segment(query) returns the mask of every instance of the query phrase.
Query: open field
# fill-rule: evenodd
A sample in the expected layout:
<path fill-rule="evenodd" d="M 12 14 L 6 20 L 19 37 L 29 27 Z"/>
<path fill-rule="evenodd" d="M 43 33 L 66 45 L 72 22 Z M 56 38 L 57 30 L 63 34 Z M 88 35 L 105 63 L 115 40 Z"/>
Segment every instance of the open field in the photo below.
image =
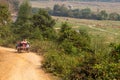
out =
<path fill-rule="evenodd" d="M 70 25 L 75 27 L 78 28 L 81 26 L 85 26 L 82 28 L 86 28 L 89 29 L 87 28 L 94 30 L 92 33 L 96 31 L 97 31 L 98 34 L 98 30 L 100 33 L 101 31 L 107 34 L 107 35 L 111 34 L 109 35 L 119 35 L 120 33 L 120 21 L 114 21 L 104 20 L 102 21 L 98 20 L 94 20 L 78 19 L 73 18 L 61 17 L 52 17 L 57 20 L 57 23 L 55 27 L 59 27 L 60 26 L 62 22 L 66 21 L 70 23 Z M 94 11 L 102 10 L 106 10 L 108 12 L 115 12 L 120 13 L 120 4 L 119 2 L 115 3 L 105 2 L 70 2 L 64 1 L 66 2 L 54 1 L 31 1 L 32 7 L 44 8 L 47 7 L 54 8 L 52 7 L 56 4 L 61 4 L 59 5 L 65 4 L 66 6 L 71 5 L 74 7 L 72 8 L 84 8 L 88 7 L 92 9 Z M 104 30 L 101 30 L 102 29 Z"/>
<path fill-rule="evenodd" d="M 102 21 L 98 20 L 94 20 L 80 19 L 73 18 L 61 17 L 57 17 L 53 16 L 53 17 L 56 21 L 56 23 L 55 28 L 58 29 L 60 28 L 61 24 L 61 23 L 66 22 L 68 22 L 69 23 L 72 28 L 73 26 L 73 29 L 77 30 L 81 28 L 82 29 L 83 29 L 87 30 L 89 34 L 90 34 L 92 38 L 100 38 L 104 39 L 109 42 L 117 42 L 119 41 L 120 33 L 120 21 L 114 21 L 104 20 Z"/>
<path fill-rule="evenodd" d="M 120 2 L 115 2 L 117 3 L 113 2 L 115 3 L 109 2 L 70 2 L 64 1 L 66 2 L 54 1 L 31 1 L 32 8 L 33 7 L 41 8 L 45 8 L 47 7 L 54 8 L 52 7 L 56 4 L 58 4 L 62 5 L 63 4 L 67 6 L 72 5 L 73 7 L 73 9 L 80 8 L 78 9 L 88 8 L 92 9 L 92 11 L 96 12 L 101 10 L 105 10 L 109 13 L 114 12 L 120 13 Z"/>

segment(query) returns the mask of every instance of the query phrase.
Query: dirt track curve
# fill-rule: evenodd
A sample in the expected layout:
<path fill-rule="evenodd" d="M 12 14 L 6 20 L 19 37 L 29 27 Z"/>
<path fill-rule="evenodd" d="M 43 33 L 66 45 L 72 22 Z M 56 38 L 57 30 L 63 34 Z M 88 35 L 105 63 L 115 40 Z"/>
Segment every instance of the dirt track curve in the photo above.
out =
<path fill-rule="evenodd" d="M 16 53 L 16 50 L 14 49 L 0 47 L 0 80 L 53 80 L 51 76 L 43 71 L 41 68 L 42 57 L 41 56 L 37 56 L 36 54 L 31 52 L 29 53 L 19 53 L 21 54 Z"/>

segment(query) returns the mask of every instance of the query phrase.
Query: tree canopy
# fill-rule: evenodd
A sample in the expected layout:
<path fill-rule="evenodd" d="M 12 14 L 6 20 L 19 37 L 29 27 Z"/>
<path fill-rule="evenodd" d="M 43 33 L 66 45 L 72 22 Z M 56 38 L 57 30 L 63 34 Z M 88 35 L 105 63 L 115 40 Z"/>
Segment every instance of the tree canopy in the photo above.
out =
<path fill-rule="evenodd" d="M 0 5 L 0 25 L 4 25 L 10 22 L 10 13 L 7 5 L 1 4 Z"/>

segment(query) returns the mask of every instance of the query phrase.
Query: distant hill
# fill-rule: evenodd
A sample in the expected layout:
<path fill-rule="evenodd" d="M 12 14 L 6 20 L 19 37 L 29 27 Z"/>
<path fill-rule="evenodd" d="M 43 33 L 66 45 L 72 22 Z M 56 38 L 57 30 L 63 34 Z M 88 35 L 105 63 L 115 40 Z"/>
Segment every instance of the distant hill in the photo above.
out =
<path fill-rule="evenodd" d="M 120 0 L 29 0 L 32 1 L 85 1 L 86 2 L 87 1 L 92 2 L 92 1 L 105 2 L 120 2 Z"/>
<path fill-rule="evenodd" d="M 120 2 L 120 0 L 79 0 L 82 1 L 90 1 L 88 2 L 93 1 L 104 2 Z"/>

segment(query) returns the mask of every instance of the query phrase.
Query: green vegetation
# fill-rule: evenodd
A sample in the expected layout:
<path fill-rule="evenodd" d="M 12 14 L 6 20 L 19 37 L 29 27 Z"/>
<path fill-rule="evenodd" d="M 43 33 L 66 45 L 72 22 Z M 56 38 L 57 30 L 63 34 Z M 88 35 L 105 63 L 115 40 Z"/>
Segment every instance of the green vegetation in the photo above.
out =
<path fill-rule="evenodd" d="M 48 9 L 49 14 L 53 15 L 54 16 L 70 17 L 84 19 L 89 19 L 104 20 L 120 20 L 120 14 L 113 12 L 115 13 L 111 13 L 109 14 L 104 10 L 102 10 L 98 12 L 94 12 L 90 10 L 92 9 L 89 8 L 81 9 L 82 10 L 78 9 L 71 9 L 71 7 L 69 7 L 69 8 L 64 5 L 65 4 L 61 5 L 56 4 L 55 6 L 54 4 L 53 10 Z"/>
<path fill-rule="evenodd" d="M 50 7 L 48 8 L 53 9 L 54 5 L 59 4 L 59 5 L 63 5 L 64 4 L 67 8 L 71 8 L 72 10 L 74 9 L 78 9 L 82 10 L 80 9 L 90 8 L 92 12 L 96 13 L 101 11 L 104 10 L 108 13 L 110 14 L 111 13 L 115 13 L 113 12 L 120 14 L 120 8 L 119 10 L 120 6 L 119 2 L 100 2 L 97 0 L 99 2 L 93 1 L 86 2 L 85 0 L 85 2 L 81 1 L 82 2 L 74 1 L 56 1 L 58 2 L 54 1 L 31 1 L 32 7 L 37 8 L 46 8 Z"/>
<path fill-rule="evenodd" d="M 30 18 L 31 20 L 31 14 L 32 16 L 31 12 L 31 8 L 30 4 L 26 1 L 24 1 L 21 5 L 19 9 L 18 16 L 18 17 L 16 21 L 13 25 L 13 31 L 16 35 L 18 38 L 18 39 L 23 38 L 29 38 L 31 34 L 32 28 L 31 24 L 32 25 Z"/>
<path fill-rule="evenodd" d="M 38 12 L 32 13 L 31 5 L 30 5 L 28 1 L 24 1 L 20 6 L 19 10 L 18 17 L 15 23 L 11 23 L 10 19 L 9 21 L 9 15 L 10 17 L 9 10 L 6 14 L 6 12 L 8 9 L 4 4 L 2 8 L 0 6 L 0 13 L 1 11 L 3 15 L 8 15 L 8 17 L 4 19 L 4 18 L 5 17 L 0 15 L 0 45 L 4 46 L 8 46 L 10 47 L 16 43 L 16 41 L 26 38 L 30 41 L 31 47 L 31 51 L 37 52 L 38 54 L 42 54 L 44 57 L 43 66 L 46 70 L 46 71 L 50 72 L 59 77 L 63 80 L 115 80 L 119 80 L 120 68 L 120 43 L 110 40 L 107 39 L 113 37 L 111 38 L 119 37 L 119 35 L 115 35 L 109 28 L 111 28 L 111 25 L 108 29 L 103 26 L 100 27 L 97 25 L 99 21 L 97 23 L 89 21 L 90 20 L 81 22 L 80 23 L 82 24 L 78 24 L 79 22 L 78 20 L 74 21 L 78 23 L 75 23 L 69 19 L 66 20 L 65 18 L 60 21 L 58 18 L 56 22 L 44 9 L 39 9 Z M 61 29 L 55 31 L 54 27 L 57 26 L 54 24 L 59 24 L 60 28 Z M 4 21 L 8 22 L 4 25 L 3 23 Z M 101 18 L 105 18 L 104 14 Z M 81 26 L 79 27 L 73 28 L 76 26 Z M 105 31 L 102 29 L 108 30 L 110 31 Z M 100 13 L 104 13 L 106 15 L 104 11 Z M 69 22 L 71 22 L 71 25 L 69 25 Z M 105 22 L 104 20 L 102 23 Z M 87 17 L 86 14 L 85 17 Z M 118 24 L 119 26 L 119 21 Z M 104 23 L 107 24 L 109 23 Z M 94 24 L 95 26 L 92 25 Z M 117 31 L 116 29 L 115 32 Z M 85 24 L 86 21 L 86 25 Z"/>
<path fill-rule="evenodd" d="M 3 4 L 0 4 L 0 24 L 1 26 L 4 25 L 8 24 L 10 21 L 10 13 L 8 9 L 8 6 Z"/>
<path fill-rule="evenodd" d="M 97 1 L 95 0 L 51 0 L 54 1 Z M 100 1 L 103 2 L 120 2 L 120 0 L 96 0 L 100 2 Z M 33 1 L 52 1 L 50 0 L 30 0 Z"/>
<path fill-rule="evenodd" d="M 13 10 L 14 11 L 18 11 L 19 7 L 19 5 L 20 1 L 18 0 L 10 0 L 8 1 L 11 6 L 11 7 Z"/>
<path fill-rule="evenodd" d="M 73 28 L 71 28 L 66 24 L 68 23 L 64 23 L 61 28 L 61 30 L 59 34 L 60 34 L 59 39 L 58 37 L 58 42 L 64 50 L 66 52 L 69 54 L 77 54 L 82 50 L 88 50 L 90 45 L 89 46 L 90 40 L 90 39 L 87 33 L 83 30 L 79 30 L 78 32 L 74 30 L 71 29 Z"/>
<path fill-rule="evenodd" d="M 13 37 L 13 32 L 12 34 L 10 24 L 11 22 L 10 17 L 10 13 L 8 9 L 8 6 L 3 4 L 0 4 L 0 45 L 8 46 L 10 45 L 6 45 L 10 43 L 11 43 L 14 38 Z"/>
<path fill-rule="evenodd" d="M 55 32 L 53 28 L 54 24 L 55 26 L 55 21 L 50 17 L 52 16 L 49 16 L 47 12 L 45 10 L 41 9 L 39 9 L 39 12 L 37 14 L 33 15 L 32 22 L 33 20 L 33 28 L 35 28 L 39 30 L 40 30 L 41 34 L 44 38 L 51 39 L 55 39 L 56 37 L 55 33 L 54 35 Z"/>

